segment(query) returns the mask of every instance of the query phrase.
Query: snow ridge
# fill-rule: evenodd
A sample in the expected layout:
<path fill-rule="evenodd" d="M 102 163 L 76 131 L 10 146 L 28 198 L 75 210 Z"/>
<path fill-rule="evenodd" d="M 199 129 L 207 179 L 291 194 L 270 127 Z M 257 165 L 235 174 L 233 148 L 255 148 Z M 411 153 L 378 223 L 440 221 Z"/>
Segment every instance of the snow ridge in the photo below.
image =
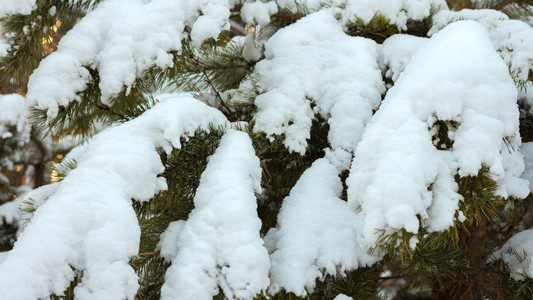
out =
<path fill-rule="evenodd" d="M 215 153 L 211 158 L 202 176 L 194 199 L 195 207 L 185 224 L 181 222 L 175 223 L 169 233 L 177 233 L 175 246 L 165 238 L 162 249 L 168 254 L 168 249 L 178 249 L 171 266 L 167 271 L 164 284 L 161 291 L 163 299 L 211 299 L 220 292 L 218 287 L 222 288 L 225 296 L 230 299 L 251 299 L 269 286 L 269 276 L 270 263 L 267 251 L 259 234 L 261 223 L 257 215 L 256 193 L 261 192 L 261 168 L 250 139 L 246 133 L 233 130 L 229 130 L 223 137 Z"/>
<path fill-rule="evenodd" d="M 527 81 L 528 77 L 529 71 L 533 69 L 533 28 L 526 23 L 518 20 L 509 20 L 508 16 L 500 12 L 488 9 L 484 10 L 473 10 L 465 9 L 457 12 L 451 11 L 442 11 L 436 14 L 433 19 L 433 26 L 427 34 L 431 36 L 449 24 L 455 22 L 462 20 L 473 20 L 484 26 L 487 30 L 494 47 L 508 65 L 512 74 L 520 81 Z"/>
<path fill-rule="evenodd" d="M 349 178 L 347 179 L 349 204 L 354 209 L 361 209 L 364 216 L 364 236 L 372 245 L 377 239 L 376 231 L 381 229 L 387 234 L 403 229 L 417 234 L 420 225 L 425 226 L 431 231 L 440 231 L 452 226 L 461 196 L 456 193 L 457 187 L 454 177 L 457 173 L 461 176 L 477 175 L 482 166 L 488 166 L 492 177 L 500 184 L 498 192 L 501 196 L 526 197 L 529 191 L 526 181 L 518 178 L 523 169 L 523 162 L 519 152 L 508 153 L 520 145 L 518 126 L 517 92 L 506 65 L 491 46 L 488 34 L 482 26 L 472 21 L 464 21 L 451 24 L 435 35 L 416 53 L 400 75 L 394 87 L 390 89 L 378 112 L 374 116 L 355 153 Z M 449 150 L 438 150 L 433 143 L 432 136 L 437 120 L 458 122 L 458 128 L 449 127 L 449 137 L 454 143 Z"/>
<path fill-rule="evenodd" d="M 303 154 L 305 153 L 314 114 L 319 113 L 331 125 L 328 137 L 332 149 L 340 148 L 349 152 L 353 152 L 360 138 L 366 123 L 371 118 L 372 112 L 379 105 L 384 88 L 378 63 L 378 48 L 375 42 L 364 38 L 347 36 L 343 31 L 342 26 L 333 16 L 330 11 L 322 11 L 307 16 L 295 23 L 278 31 L 266 43 L 265 59 L 257 64 L 255 74 L 259 80 L 260 94 L 255 101 L 258 111 L 254 118 L 255 122 L 254 131 L 263 131 L 270 137 L 283 134 L 285 138 L 284 144 L 289 150 Z M 315 105 L 313 111 L 311 104 Z"/>
<path fill-rule="evenodd" d="M 0 289 L 5 299 L 45 299 L 52 293 L 60 295 L 74 277 L 74 269 L 83 271 L 82 281 L 75 289 L 76 299 L 133 299 L 138 289 L 138 278 L 129 264 L 129 258 L 137 253 L 140 239 L 140 229 L 130 200 L 147 201 L 156 193 L 167 188 L 165 179 L 158 176 L 164 169 L 156 148 L 161 147 L 169 153 L 173 147 L 180 148 L 180 138 L 194 135 L 197 129 L 209 130 L 210 124 L 224 125 L 226 120 L 220 112 L 188 96 L 167 95 L 160 98 L 161 102 L 136 119 L 113 128 L 108 129 L 96 135 L 78 162 L 77 168 L 71 171 L 58 187 L 56 193 L 38 208 L 31 222 L 22 233 L 13 249 L 0 267 Z"/>
<path fill-rule="evenodd" d="M 316 160 L 311 167 L 306 170 L 291 191 L 289 196 L 285 198 L 279 214 L 277 227 L 270 230 L 265 239 L 272 242 L 271 264 L 272 262 L 270 292 L 275 293 L 282 288 L 299 296 L 304 296 L 313 290 L 317 278 L 323 278 L 326 274 L 341 275 L 346 271 L 369 265 L 379 260 L 379 257 L 373 257 L 367 254 L 368 247 L 361 235 L 362 220 L 361 215 L 355 213 L 349 209 L 347 203 L 339 198 L 342 191 L 342 185 L 336 169 L 326 158 Z"/>
<path fill-rule="evenodd" d="M 79 99 L 78 93 L 86 89 L 91 77 L 88 68 L 97 69 L 100 80 L 99 87 L 102 93 L 101 101 L 106 104 L 125 87 L 129 89 L 140 74 L 151 66 L 156 65 L 162 68 L 172 66 L 172 56 L 168 51 L 181 49 L 181 40 L 187 37 L 186 26 L 191 28 L 190 37 L 194 46 L 198 47 L 207 38 L 217 38 L 222 29 L 229 29 L 229 1 L 205 0 L 200 1 L 194 0 L 155 0 L 151 1 L 135 0 L 108 0 L 102 2 L 76 25 L 61 41 L 56 51 L 43 60 L 30 78 L 28 85 L 28 95 L 29 105 L 48 110 L 48 118 L 57 117 L 59 106 L 64 106 Z"/>

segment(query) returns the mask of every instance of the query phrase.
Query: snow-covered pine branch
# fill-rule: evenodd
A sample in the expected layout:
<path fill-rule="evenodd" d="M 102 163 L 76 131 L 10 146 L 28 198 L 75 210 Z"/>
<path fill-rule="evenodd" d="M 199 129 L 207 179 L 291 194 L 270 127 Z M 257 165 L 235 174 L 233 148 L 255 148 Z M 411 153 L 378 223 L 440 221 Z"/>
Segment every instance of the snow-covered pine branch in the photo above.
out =
<path fill-rule="evenodd" d="M 222 113 L 190 97 L 182 96 L 168 96 L 164 100 L 142 116 L 125 124 L 109 129 L 96 136 L 84 154 L 80 157 L 77 168 L 69 173 L 51 197 L 40 206 L 0 269 L 2 297 L 13 299 L 31 299 L 46 298 L 53 294 L 61 294 L 75 277 L 75 270 L 84 273 L 81 282 L 76 288 L 76 299 L 132 299 L 138 288 L 137 275 L 128 263 L 131 256 L 138 254 L 140 229 L 130 200 L 147 201 L 160 191 L 167 188 L 165 179 L 158 176 L 164 169 L 157 152 L 159 146 L 169 153 L 172 147 L 180 148 L 182 137 L 191 137 L 198 130 L 209 131 L 211 125 L 224 125 L 226 120 Z"/>
<path fill-rule="evenodd" d="M 392 295 L 401 289 L 408 295 L 422 291 L 439 298 L 479 297 L 504 299 L 508 290 L 523 294 L 533 290 L 530 232 L 533 221 L 528 181 L 533 173 L 530 144 L 522 144 L 520 133 L 533 118 L 529 108 L 533 61 L 533 28 L 494 10 L 450 11 L 445 0 L 137 0 L 65 1 L 5 0 L 0 9 L 2 32 L 0 40 L 0 90 L 16 84 L 23 95 L 0 96 L 0 157 L 12 137 L 37 140 L 23 111 L 29 109 L 36 123 L 57 139 L 66 135 L 93 136 L 84 146 L 75 149 L 56 167 L 65 177 L 59 182 L 35 189 L 24 198 L 0 207 L 0 215 L 12 222 L 16 217 L 13 208 L 24 200 L 33 210 L 14 247 L 0 265 L 0 299 L 35 299 L 59 297 L 82 299 L 248 299 L 314 297 L 362 299 Z M 68 16 L 83 15 L 54 47 L 55 33 Z M 30 70 L 44 57 L 29 79 L 16 70 Z"/>

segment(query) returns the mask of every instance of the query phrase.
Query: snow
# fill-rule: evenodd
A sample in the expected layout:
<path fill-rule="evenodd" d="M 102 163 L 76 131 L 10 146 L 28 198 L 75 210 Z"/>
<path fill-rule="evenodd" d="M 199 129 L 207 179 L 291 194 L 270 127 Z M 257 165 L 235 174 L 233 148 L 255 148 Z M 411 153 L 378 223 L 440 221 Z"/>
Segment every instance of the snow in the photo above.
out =
<path fill-rule="evenodd" d="M 289 196 L 285 198 L 278 216 L 278 224 L 276 228 L 270 230 L 266 237 L 273 251 L 271 255 L 271 279 L 272 283 L 269 291 L 274 293 L 282 288 L 299 296 L 304 296 L 313 290 L 316 278 L 323 278 L 324 274 L 343 275 L 345 271 L 351 270 L 374 263 L 380 258 L 369 256 L 367 252 L 369 245 L 362 238 L 360 229 L 363 225 L 361 215 L 351 211 L 346 202 L 339 198 L 342 191 L 342 185 L 336 169 L 326 158 L 316 160 L 311 167 L 306 170 L 291 191 Z"/>
<path fill-rule="evenodd" d="M 290 150 L 301 154 L 305 153 L 311 125 L 316 112 L 328 121 L 330 128 L 328 139 L 333 150 L 338 149 L 353 152 L 367 123 L 372 115 L 372 110 L 378 108 L 384 88 L 378 63 L 378 48 L 376 43 L 368 39 L 348 36 L 343 31 L 342 26 L 333 16 L 331 11 L 322 11 L 307 16 L 295 23 L 278 31 L 265 44 L 265 59 L 257 63 L 255 73 L 261 94 L 254 100 L 258 110 L 254 118 L 255 122 L 254 131 L 263 131 L 270 137 L 277 135 L 285 135 L 284 145 Z M 310 107 L 315 104 L 314 110 Z"/>
<path fill-rule="evenodd" d="M 160 250 L 160 256 L 164 258 L 167 261 L 171 261 L 175 258 L 177 253 L 179 249 L 178 241 L 177 237 L 180 235 L 185 224 L 185 220 L 179 220 L 170 223 L 166 230 L 160 235 L 160 240 L 157 246 L 158 250 Z"/>
<path fill-rule="evenodd" d="M 179 250 L 165 276 L 165 282 L 161 290 L 162 299 L 211 299 L 219 293 L 219 286 L 228 299 L 251 299 L 269 286 L 268 274 L 270 267 L 268 254 L 259 235 L 261 222 L 257 215 L 256 193 L 261 191 L 261 171 L 259 159 L 255 155 L 250 139 L 246 133 L 230 130 L 223 137 L 214 155 L 210 158 L 207 166 L 201 177 L 194 201 L 195 207 L 184 225 L 173 225 L 184 228 L 170 229 L 174 233 L 179 233 L 179 236 L 175 236 Z"/>
<path fill-rule="evenodd" d="M 0 95 L 0 138 L 4 139 L 8 138 L 12 136 L 12 134 L 9 130 L 8 126 L 16 126 L 16 130 L 19 132 L 23 131 L 26 124 L 25 117 L 25 98 L 18 94 L 10 94 L 8 95 Z"/>
<path fill-rule="evenodd" d="M 16 223 L 20 219 L 20 215 L 18 209 L 18 208 L 20 204 L 20 199 L 16 199 L 0 205 L 0 224 L 3 223 L 11 224 Z"/>
<path fill-rule="evenodd" d="M 9 252 L 7 251 L 3 252 L 0 252 L 0 264 L 4 261 L 7 256 Z"/>
<path fill-rule="evenodd" d="M 10 45 L 1 35 L 0 38 L 0 57 L 6 56 L 8 54 L 8 50 L 9 52 L 11 46 Z"/>
<path fill-rule="evenodd" d="M 19 204 L 21 208 L 33 208 L 33 210 L 36 210 L 52 196 L 55 194 L 61 183 L 62 182 L 56 182 L 54 183 L 48 184 L 37 188 L 29 192 L 21 198 L 20 196 L 19 199 L 23 199 Z M 24 219 L 31 222 L 32 215 L 30 214 L 24 213 L 19 209 L 20 219 Z M 31 205 L 31 207 L 27 206 Z"/>
<path fill-rule="evenodd" d="M 73 268 L 83 271 L 83 276 L 75 291 L 76 299 L 133 299 L 138 287 L 138 278 L 129 263 L 130 257 L 136 254 L 139 246 L 140 230 L 135 213 L 131 204 L 132 198 L 141 201 L 147 201 L 156 193 L 166 188 L 165 179 L 158 176 L 164 169 L 156 149 L 160 146 L 169 153 L 173 147 L 180 148 L 180 139 L 194 135 L 197 129 L 209 130 L 210 124 L 223 126 L 226 120 L 222 113 L 188 96 L 167 95 L 160 97 L 161 102 L 139 117 L 131 121 L 104 131 L 95 136 L 85 152 L 80 158 L 76 169 L 71 171 L 58 187 L 56 192 L 37 209 L 31 222 L 22 233 L 14 247 L 0 267 L 0 288 L 4 297 L 11 299 L 30 299 L 47 298 L 52 293 L 61 294 L 74 278 Z"/>
<path fill-rule="evenodd" d="M 137 77 L 151 66 L 168 67 L 172 65 L 172 56 L 169 51 L 181 49 L 181 40 L 187 37 L 186 28 L 191 28 L 190 37 L 194 46 L 198 47 L 205 39 L 217 37 L 222 30 L 229 29 L 229 7 L 227 1 L 207 0 L 198 1 L 194 0 L 179 1 L 165 0 L 145 1 L 109 0 L 102 2 L 62 38 L 56 51 L 44 59 L 31 76 L 28 85 L 29 106 L 47 110 L 48 117 L 53 118 L 57 116 L 59 108 L 79 99 L 78 93 L 84 90 L 91 79 L 89 69 L 97 69 L 100 80 L 99 87 L 102 93 L 101 102 L 107 104 L 125 87 L 129 90 Z"/>
<path fill-rule="evenodd" d="M 86 151 L 90 142 L 90 140 L 88 140 L 83 143 L 77 146 L 73 147 L 63 159 L 60 163 L 54 165 L 53 168 L 59 172 L 61 174 L 66 175 L 71 171 L 71 167 L 76 165 L 76 164 L 79 159 Z"/>
<path fill-rule="evenodd" d="M 370 22 L 376 15 L 380 15 L 386 18 L 390 24 L 394 24 L 401 30 L 407 30 L 407 20 L 422 20 L 430 15 L 431 9 L 439 10 L 448 9 L 445 0 L 398 0 L 394 1 L 384 0 L 350 0 L 344 1 L 340 0 L 336 0 L 335 3 L 344 8 L 338 10 L 342 16 L 343 24 L 354 23 L 360 20 L 366 24 Z"/>
<path fill-rule="evenodd" d="M 341 294 L 337 295 L 334 299 L 335 300 L 352 300 L 354 299 L 343 294 Z"/>
<path fill-rule="evenodd" d="M 496 251 L 493 258 L 497 259 L 501 258 L 507 265 L 510 270 L 510 277 L 515 280 L 524 280 L 526 277 L 533 278 L 533 266 L 531 263 L 531 258 L 533 254 L 531 251 L 533 248 L 533 229 L 528 229 L 516 234 L 509 239 L 500 250 Z"/>
<path fill-rule="evenodd" d="M 31 13 L 36 6 L 35 0 L 15 0 L 17 1 L 9 0 L 0 0 L 0 18 L 6 17 L 7 15 L 20 14 L 27 15 Z M 7 55 L 11 47 L 9 43 L 5 38 L 4 34 L 0 34 L 0 57 Z M 3 32 L 1 25 L 0 27 L 0 32 Z"/>
<path fill-rule="evenodd" d="M 431 35 L 437 32 L 450 23 L 462 20 L 474 20 L 481 24 L 488 30 L 490 38 L 494 47 L 498 51 L 509 67 L 513 76 L 522 81 L 527 81 L 529 71 L 533 68 L 533 28 L 525 22 L 515 20 L 511 20 L 504 14 L 500 12 L 492 10 L 471 10 L 465 9 L 458 12 L 446 11 L 442 11 L 436 14 L 433 19 L 433 25 L 427 35 Z"/>
<path fill-rule="evenodd" d="M 378 239 L 377 229 L 389 234 L 403 229 L 418 234 L 420 225 L 425 226 L 431 231 L 444 230 L 453 224 L 454 218 L 461 196 L 456 193 L 457 185 L 453 179 L 457 172 L 461 176 L 476 175 L 482 166 L 488 166 L 493 179 L 498 180 L 500 194 L 524 198 L 528 193 L 526 181 L 519 179 L 521 155 L 517 153 L 510 158 L 502 154 L 519 148 L 520 138 L 510 138 L 507 145 L 504 137 L 518 137 L 518 111 L 516 102 L 517 92 L 506 66 L 492 46 L 486 30 L 474 21 L 464 21 L 451 24 L 435 35 L 416 52 L 387 95 L 379 110 L 374 116 L 355 152 L 350 175 L 347 180 L 349 205 L 354 209 L 361 209 L 364 216 L 364 237 L 372 244 Z M 450 150 L 438 150 L 432 143 L 432 133 L 427 129 L 434 127 L 436 120 L 459 122 L 458 128 L 450 130 L 449 136 L 454 142 Z"/>
<path fill-rule="evenodd" d="M 281 9 L 290 11 L 292 13 L 312 13 L 322 9 L 324 4 L 328 2 L 327 0 L 277 0 L 278 7 Z"/>
<path fill-rule="evenodd" d="M 524 157 L 523 160 L 524 158 L 525 169 L 522 175 L 524 179 L 528 180 L 529 184 L 530 191 L 533 191 L 533 142 L 522 143 L 520 150 Z"/>
<path fill-rule="evenodd" d="M 17 1 L 9 0 L 0 0 L 0 18 L 12 14 L 22 14 L 27 15 L 31 13 L 31 11 L 35 8 L 36 4 L 36 0 L 15 0 Z"/>
<path fill-rule="evenodd" d="M 278 7 L 275 2 L 267 2 L 265 3 L 258 1 L 255 2 L 250 2 L 244 3 L 241 9 L 241 17 L 244 22 L 248 25 L 258 24 L 259 25 L 264 26 L 270 23 L 270 16 L 278 12 Z"/>
<path fill-rule="evenodd" d="M 389 78 L 394 82 L 397 80 L 400 74 L 404 69 L 406 67 L 415 51 L 422 47 L 428 40 L 427 38 L 420 37 L 404 34 L 395 34 L 385 40 L 382 45 L 381 48 L 383 58 L 383 62 L 386 68 L 385 76 Z"/>

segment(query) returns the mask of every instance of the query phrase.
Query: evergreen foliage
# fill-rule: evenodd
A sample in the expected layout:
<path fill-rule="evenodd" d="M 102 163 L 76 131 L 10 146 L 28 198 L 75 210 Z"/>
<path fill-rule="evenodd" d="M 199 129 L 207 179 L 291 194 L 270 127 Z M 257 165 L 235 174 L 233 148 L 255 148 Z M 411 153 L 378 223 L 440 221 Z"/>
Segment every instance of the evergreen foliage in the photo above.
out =
<path fill-rule="evenodd" d="M 102 99 L 98 64 L 83 66 L 90 72 L 90 80 L 85 88 L 76 94 L 78 99 L 60 106 L 57 115 L 51 116 L 46 108 L 36 106 L 31 109 L 32 139 L 40 137 L 39 131 L 57 141 L 69 136 L 75 136 L 81 141 L 89 140 L 104 128 L 115 127 L 137 118 L 157 105 L 159 96 L 169 93 L 188 93 L 224 114 L 229 125 L 247 133 L 260 161 L 262 194 L 257 194 L 257 215 L 261 222 L 260 236 L 267 240 L 269 231 L 277 227 L 279 211 L 302 175 L 317 160 L 328 156 L 330 150 L 328 117 L 319 114 L 315 103 L 311 104 L 314 114 L 305 153 L 295 153 L 286 148 L 284 135 L 269 135 L 254 128 L 257 109 L 253 99 L 267 91 L 259 85 L 261 75 L 255 72 L 257 64 L 266 59 L 265 45 L 274 34 L 314 12 L 302 2 L 295 1 L 296 9 L 280 5 L 289 1 L 278 1 L 279 10 L 271 15 L 268 25 L 246 24 L 238 17 L 245 1 L 235 1 L 230 20 L 235 25 L 254 32 L 246 37 L 238 36 L 247 33 L 234 29 L 220 31 L 217 38 L 206 39 L 200 47 L 195 47 L 190 26 L 185 28 L 188 34 L 181 42 L 181 49 L 170 50 L 172 66 L 151 65 L 147 70 L 138 70 L 132 86 L 123 85 L 121 92 L 108 101 Z M 368 254 L 380 257 L 379 261 L 347 270 L 337 264 L 335 275 L 322 269 L 313 289 L 307 287 L 307 295 L 303 296 L 283 289 L 275 292 L 264 290 L 253 299 L 333 299 L 341 294 L 357 299 L 378 299 L 386 297 L 393 299 L 531 299 L 533 295 L 533 279 L 526 273 L 524 280 L 514 280 L 511 276 L 515 271 L 494 255 L 513 235 L 533 226 L 533 198 L 503 197 L 498 192 L 499 182 L 488 165 L 483 165 L 477 174 L 462 176 L 455 170 L 456 192 L 462 196 L 452 226 L 442 231 L 430 231 L 419 214 L 419 232 L 399 228 L 395 231 L 377 228 L 378 240 L 368 250 Z M 186 220 L 195 207 L 194 200 L 204 171 L 227 129 L 214 123 L 210 130 L 199 130 L 190 138 L 182 137 L 180 149 L 156 149 L 165 170 L 158 176 L 165 178 L 168 189 L 159 192 L 148 201 L 131 200 L 140 228 L 139 254 L 130 257 L 130 263 L 139 278 L 139 288 L 134 299 L 160 299 L 166 271 L 173 263 L 161 255 L 161 236 L 173 221 Z M 38 1 L 30 14 L 9 14 L 0 18 L 3 37 L 11 46 L 6 56 L 0 56 L 0 89 L 5 93 L 16 90 L 25 96 L 29 78 L 42 59 L 54 51 L 60 38 L 84 16 L 106 1 L 79 0 L 75 1 L 49 0 Z M 378 11 L 369 21 L 360 17 L 348 18 L 344 30 L 347 36 L 368 38 L 381 45 L 388 37 L 399 34 L 427 37 L 438 9 L 434 5 L 428 15 L 418 19 L 410 18 L 403 28 Z M 441 119 L 436 120 L 429 129 L 434 147 L 442 152 L 449 152 L 454 146 L 454 137 L 461 120 Z M 523 143 L 533 141 L 533 118 L 530 95 L 520 100 L 520 134 Z M 16 135 L 0 137 L 0 159 L 8 157 L 25 146 Z M 51 299 L 75 299 L 76 289 L 83 281 L 83 271 L 72 266 L 74 276 L 66 292 L 49 295 Z M 5 224 L 0 230 L 0 251 L 9 250 L 16 232 L 16 226 Z M 515 17 L 531 11 L 531 1 L 513 1 L 516 5 L 504 11 Z M 77 168 L 77 160 L 64 159 L 62 168 L 55 170 L 60 180 Z M 338 198 L 348 201 L 347 179 L 351 173 L 345 168 L 338 173 L 343 188 Z M 497 8 L 506 1 L 477 1 L 470 8 Z M 32 215 L 42 203 L 29 197 L 24 205 L 27 215 Z M 15 190 L 0 172 L 0 196 Z M 323 1 L 322 6 L 342 12 L 346 7 L 338 1 Z M 250 46 L 260 53 L 258 60 L 247 59 L 243 54 Z M 532 86 L 532 75 L 526 81 L 515 79 L 518 91 Z M 381 66 L 387 91 L 396 84 L 385 74 L 387 66 Z M 518 137 L 505 137 L 510 152 L 516 152 L 511 140 Z M 47 153 L 38 163 L 50 162 L 51 153 Z M 220 286 L 219 294 L 213 299 L 227 299 Z M 522 260 L 528 261 L 527 253 L 514 253 Z M 447 1 L 450 7 L 456 7 L 460 1 Z M 12 125 L 6 130 L 17 134 L 17 127 Z M 434 187 L 428 183 L 428 192 Z"/>

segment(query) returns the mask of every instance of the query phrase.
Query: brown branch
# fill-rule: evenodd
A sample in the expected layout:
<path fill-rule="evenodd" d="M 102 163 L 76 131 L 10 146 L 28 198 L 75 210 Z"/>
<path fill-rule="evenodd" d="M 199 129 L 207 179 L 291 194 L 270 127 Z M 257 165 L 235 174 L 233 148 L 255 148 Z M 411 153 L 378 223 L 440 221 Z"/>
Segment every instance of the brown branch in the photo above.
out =
<path fill-rule="evenodd" d="M 271 18 L 275 18 L 279 19 L 288 20 L 292 22 L 296 21 L 304 17 L 306 15 L 297 13 L 293 13 L 288 10 L 282 10 L 272 15 Z M 233 9 L 231 11 L 235 13 L 240 11 L 242 7 L 242 5 L 235 5 Z"/>
<path fill-rule="evenodd" d="M 198 67 L 205 77 L 208 84 L 212 89 L 215 94 L 216 97 L 224 108 L 226 109 L 229 115 L 225 114 L 228 119 L 233 119 L 233 113 L 230 108 L 226 105 L 220 94 L 210 79 L 205 69 L 200 63 L 197 57 L 196 58 L 193 54 L 189 54 L 190 58 L 194 61 L 195 65 Z"/>
<path fill-rule="evenodd" d="M 378 279 L 384 281 L 388 280 L 401 279 L 406 277 L 407 276 L 398 275 L 396 276 L 386 276 L 378 277 Z"/>
<path fill-rule="evenodd" d="M 493 6 L 492 5 L 492 9 L 496 10 L 500 10 L 507 6 L 507 5 L 512 4 L 516 2 L 516 0 L 505 0 L 501 2 Z"/>
<path fill-rule="evenodd" d="M 288 11 L 281 11 L 277 13 L 273 15 L 272 14 L 272 18 L 275 18 L 284 20 L 288 20 L 292 22 L 296 21 L 304 17 L 306 15 L 295 13 L 297 14 L 292 13 Z"/>
<path fill-rule="evenodd" d="M 121 119 L 125 119 L 128 118 L 124 115 L 123 115 L 111 110 L 109 107 L 100 105 L 99 104 L 95 104 L 95 107 L 112 115 L 114 115 L 121 118 Z"/>
<path fill-rule="evenodd" d="M 471 1 L 469 0 L 457 0 L 455 3 L 454 10 L 457 11 L 464 9 L 468 9 L 471 8 Z"/>
<path fill-rule="evenodd" d="M 243 26 L 235 21 L 231 20 L 230 19 L 230 23 L 231 29 L 236 35 L 245 36 L 248 34 Z"/>

